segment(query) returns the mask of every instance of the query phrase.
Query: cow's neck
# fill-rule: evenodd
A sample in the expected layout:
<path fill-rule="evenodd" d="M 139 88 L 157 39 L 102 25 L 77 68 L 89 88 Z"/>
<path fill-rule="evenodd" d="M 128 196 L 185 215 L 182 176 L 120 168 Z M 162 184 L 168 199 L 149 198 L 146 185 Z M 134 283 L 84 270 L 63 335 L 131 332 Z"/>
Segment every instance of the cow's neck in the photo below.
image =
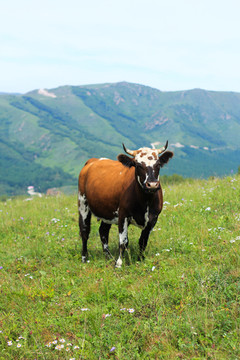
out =
<path fill-rule="evenodd" d="M 151 204 L 157 192 L 148 192 L 144 190 L 140 184 L 136 181 L 136 185 L 135 187 L 138 198 L 146 204 Z M 156 190 L 159 191 L 161 190 Z"/>

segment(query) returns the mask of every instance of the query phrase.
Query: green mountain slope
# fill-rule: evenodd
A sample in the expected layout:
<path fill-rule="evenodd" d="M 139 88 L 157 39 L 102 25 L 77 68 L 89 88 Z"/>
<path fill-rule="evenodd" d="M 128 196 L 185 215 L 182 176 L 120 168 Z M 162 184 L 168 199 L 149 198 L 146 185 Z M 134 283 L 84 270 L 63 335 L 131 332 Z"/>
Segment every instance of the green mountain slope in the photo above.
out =
<path fill-rule="evenodd" d="M 85 161 L 90 157 L 107 157 L 115 159 L 118 153 L 122 152 L 122 141 L 128 148 L 137 148 L 142 146 L 161 145 L 168 139 L 171 148 L 175 153 L 175 158 L 161 171 L 165 174 L 178 173 L 185 176 L 202 177 L 228 174 L 232 168 L 235 172 L 240 164 L 240 93 L 212 92 L 198 89 L 175 92 L 164 92 L 141 85 L 122 82 L 123 83 L 82 86 L 65 86 L 50 90 L 36 90 L 23 95 L 0 94 L 0 193 L 15 194 L 26 190 L 27 185 L 34 185 L 38 190 L 45 191 L 48 187 L 77 184 L 77 176 Z"/>

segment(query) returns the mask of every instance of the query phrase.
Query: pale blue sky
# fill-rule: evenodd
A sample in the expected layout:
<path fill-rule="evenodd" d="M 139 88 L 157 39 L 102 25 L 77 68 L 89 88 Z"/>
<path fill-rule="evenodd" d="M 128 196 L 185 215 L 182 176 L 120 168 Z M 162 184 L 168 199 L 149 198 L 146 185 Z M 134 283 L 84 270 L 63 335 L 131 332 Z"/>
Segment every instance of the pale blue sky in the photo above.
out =
<path fill-rule="evenodd" d="M 63 85 L 79 85 L 110 82 L 127 81 L 150 86 L 165 91 L 183 90 L 195 88 L 226 91 L 240 91 L 240 0 L 234 0 L 90 0 L 6 0 L 1 2 L 0 13 L 0 92 L 26 92 L 34 89 L 45 88 L 49 89 Z"/>

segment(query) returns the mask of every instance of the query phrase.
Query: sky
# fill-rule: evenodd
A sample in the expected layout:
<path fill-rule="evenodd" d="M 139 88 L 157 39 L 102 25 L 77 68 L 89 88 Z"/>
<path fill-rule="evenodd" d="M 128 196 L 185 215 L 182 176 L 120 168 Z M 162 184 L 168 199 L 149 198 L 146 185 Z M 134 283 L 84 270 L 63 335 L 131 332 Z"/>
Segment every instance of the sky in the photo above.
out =
<path fill-rule="evenodd" d="M 240 92 L 240 0 L 87 0 L 8 0 L 1 2 L 0 13 L 0 92 L 18 92 L 23 93 L 40 88 L 51 89 L 64 85 L 80 85 L 126 81 L 149 86 L 165 91 L 186 90 L 196 88 L 219 91 L 233 91 Z"/>

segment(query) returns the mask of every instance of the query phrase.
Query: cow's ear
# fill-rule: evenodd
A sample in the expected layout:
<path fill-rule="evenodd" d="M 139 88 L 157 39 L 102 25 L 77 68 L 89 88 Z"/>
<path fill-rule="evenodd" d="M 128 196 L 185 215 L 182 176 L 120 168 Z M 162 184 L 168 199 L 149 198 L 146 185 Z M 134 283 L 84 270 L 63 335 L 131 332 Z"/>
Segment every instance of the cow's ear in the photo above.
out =
<path fill-rule="evenodd" d="M 125 166 L 130 168 L 131 167 L 136 165 L 136 163 L 134 159 L 127 156 L 128 155 L 123 154 L 119 154 L 117 158 L 119 162 L 120 162 Z"/>
<path fill-rule="evenodd" d="M 162 167 L 167 163 L 168 163 L 169 159 L 173 157 L 174 155 L 174 153 L 170 151 L 168 151 L 164 152 L 159 158 L 161 168 Z"/>

